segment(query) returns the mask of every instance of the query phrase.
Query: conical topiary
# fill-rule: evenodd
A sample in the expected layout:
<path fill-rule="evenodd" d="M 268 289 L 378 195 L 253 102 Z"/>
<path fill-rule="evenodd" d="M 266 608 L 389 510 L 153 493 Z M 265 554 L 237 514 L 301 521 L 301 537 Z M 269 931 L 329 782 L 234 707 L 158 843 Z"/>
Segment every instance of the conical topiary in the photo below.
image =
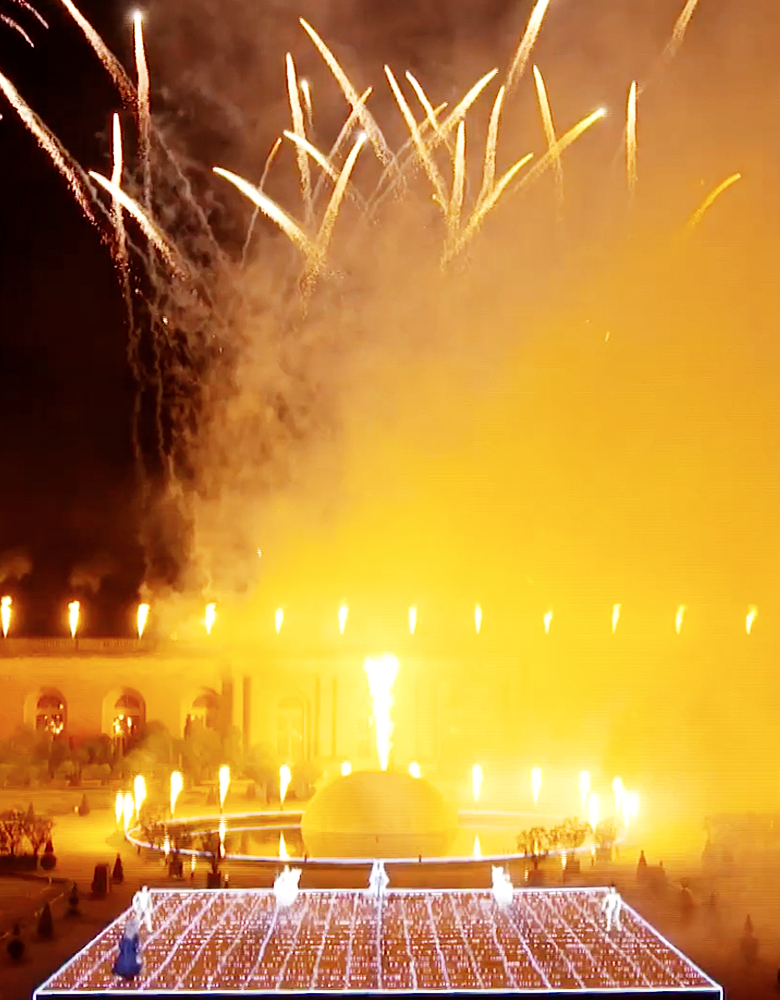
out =
<path fill-rule="evenodd" d="M 21 961 L 25 948 L 24 942 L 21 939 L 21 934 L 19 925 L 15 924 L 13 928 L 12 934 L 6 949 L 8 954 L 12 961 L 17 962 Z"/>
<path fill-rule="evenodd" d="M 78 814 L 83 817 L 88 815 L 90 812 L 90 808 L 87 797 L 86 793 L 84 793 L 80 804 L 78 808 Z"/>
<path fill-rule="evenodd" d="M 50 905 L 47 901 L 42 909 L 39 917 L 37 931 L 40 938 L 48 940 L 52 938 L 54 933 L 53 920 Z"/>
<path fill-rule="evenodd" d="M 118 852 L 112 871 L 112 881 L 116 884 L 122 884 L 124 877 L 123 867 L 121 858 Z"/>

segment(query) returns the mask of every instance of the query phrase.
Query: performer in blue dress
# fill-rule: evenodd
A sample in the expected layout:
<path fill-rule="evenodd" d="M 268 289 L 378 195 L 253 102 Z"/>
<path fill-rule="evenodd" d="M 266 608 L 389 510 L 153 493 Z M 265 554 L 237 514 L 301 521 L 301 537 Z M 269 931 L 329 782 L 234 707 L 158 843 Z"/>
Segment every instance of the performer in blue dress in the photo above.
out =
<path fill-rule="evenodd" d="M 114 974 L 126 979 L 133 979 L 141 972 L 142 962 L 140 951 L 140 928 L 139 923 L 135 915 L 131 915 L 125 925 L 123 935 L 119 943 L 118 955 L 113 968 Z"/>

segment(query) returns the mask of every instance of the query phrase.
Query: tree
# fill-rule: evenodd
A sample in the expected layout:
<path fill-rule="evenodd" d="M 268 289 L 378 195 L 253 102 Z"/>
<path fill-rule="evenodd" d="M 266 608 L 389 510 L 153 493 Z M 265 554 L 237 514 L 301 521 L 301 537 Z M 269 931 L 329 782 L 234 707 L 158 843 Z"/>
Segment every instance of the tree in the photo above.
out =
<path fill-rule="evenodd" d="M 577 818 L 566 818 L 557 830 L 557 835 L 558 841 L 562 847 L 568 851 L 575 850 L 583 845 L 590 831 L 590 826 Z"/>
<path fill-rule="evenodd" d="M 0 814 L 0 829 L 2 832 L 1 838 L 5 847 L 13 857 L 17 854 L 25 837 L 25 826 L 23 814 L 18 810 L 10 810 Z"/>
<path fill-rule="evenodd" d="M 517 838 L 518 850 L 524 854 L 535 858 L 546 855 L 551 847 L 551 833 L 542 827 L 534 827 L 520 833 Z"/>
<path fill-rule="evenodd" d="M 33 815 L 31 820 L 29 811 L 24 823 L 24 832 L 32 850 L 33 855 L 37 857 L 40 849 L 50 841 L 53 824 L 52 820 L 44 817 Z"/>
<path fill-rule="evenodd" d="M 617 838 L 617 827 L 615 822 L 612 818 L 601 821 L 596 827 L 594 833 L 594 838 L 599 848 L 603 850 L 611 850 Z"/>
<path fill-rule="evenodd" d="M 84 793 L 80 804 L 78 808 L 78 812 L 79 816 L 84 817 L 90 814 L 90 808 L 86 793 Z"/>

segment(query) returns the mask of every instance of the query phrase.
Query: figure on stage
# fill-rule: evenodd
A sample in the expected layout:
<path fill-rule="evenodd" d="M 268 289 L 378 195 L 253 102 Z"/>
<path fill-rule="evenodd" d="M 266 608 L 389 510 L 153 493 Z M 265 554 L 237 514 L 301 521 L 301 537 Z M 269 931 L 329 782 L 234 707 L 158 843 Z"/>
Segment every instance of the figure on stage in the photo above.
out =
<path fill-rule="evenodd" d="M 141 973 L 142 963 L 140 948 L 140 926 L 135 914 L 131 914 L 125 925 L 123 935 L 119 943 L 118 955 L 113 967 L 113 973 L 129 981 Z"/>
<path fill-rule="evenodd" d="M 618 931 L 622 931 L 620 920 L 620 914 L 622 907 L 622 899 L 616 888 L 614 883 L 610 885 L 602 904 L 602 912 L 606 912 L 606 929 L 608 933 L 611 931 L 613 921 Z"/>
<path fill-rule="evenodd" d="M 502 906 L 507 906 L 511 904 L 513 900 L 513 889 L 509 874 L 503 867 L 492 866 L 492 890 L 497 903 Z"/>
<path fill-rule="evenodd" d="M 379 900 L 383 897 L 389 885 L 389 878 L 386 872 L 383 861 L 375 860 L 372 865 L 369 881 L 368 894 Z"/>
<path fill-rule="evenodd" d="M 284 870 L 276 877 L 273 888 L 277 904 L 281 908 L 286 908 L 292 906 L 298 896 L 299 888 L 299 883 L 302 871 L 301 869 L 292 869 L 288 866 L 285 866 Z"/>
<path fill-rule="evenodd" d="M 153 906 L 151 893 L 147 886 L 143 886 L 134 896 L 132 902 L 132 906 L 134 914 L 139 924 L 145 926 L 148 932 L 152 933 L 152 921 L 151 919 Z"/>

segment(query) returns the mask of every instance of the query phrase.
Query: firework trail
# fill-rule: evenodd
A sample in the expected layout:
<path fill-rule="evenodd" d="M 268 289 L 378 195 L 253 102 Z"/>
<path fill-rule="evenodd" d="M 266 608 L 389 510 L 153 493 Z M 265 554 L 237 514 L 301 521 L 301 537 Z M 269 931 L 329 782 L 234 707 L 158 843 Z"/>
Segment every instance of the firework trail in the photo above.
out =
<path fill-rule="evenodd" d="M 114 183 L 102 175 L 94 171 L 89 171 L 89 176 L 101 186 L 136 220 L 147 239 L 152 243 L 169 266 L 172 271 L 183 277 L 185 272 L 176 252 L 169 244 L 138 203 L 131 198 Z"/>
<path fill-rule="evenodd" d="M 426 118 L 432 129 L 435 134 L 440 134 L 440 128 L 436 112 L 419 82 L 411 72 L 407 71 L 405 74 L 407 80 L 414 90 L 422 107 L 426 114 Z M 443 134 L 439 138 L 444 139 Z"/>
<path fill-rule="evenodd" d="M 288 94 L 294 134 L 305 142 L 306 138 L 304 117 L 300 99 L 300 95 L 295 67 L 291 54 L 287 52 L 286 59 L 286 74 Z M 301 183 L 301 188 L 304 206 L 304 217 L 308 228 L 313 224 L 314 218 L 312 195 L 311 174 L 308 160 L 307 151 L 302 145 L 296 143 L 296 154 Z"/>
<path fill-rule="evenodd" d="M 350 135 L 356 124 L 359 120 L 360 111 L 367 101 L 373 91 L 373 87 L 368 87 L 360 97 L 355 108 L 352 108 L 333 145 L 327 158 L 330 163 L 333 163 L 344 143 Z M 318 201 L 326 180 L 325 176 L 321 176 L 314 191 L 313 198 L 315 205 Z"/>
<path fill-rule="evenodd" d="M 329 247 L 333 231 L 340 207 L 344 197 L 349 180 L 358 156 L 367 139 L 366 133 L 360 133 L 343 167 L 324 215 L 317 239 L 316 248 L 318 267 L 322 266 Z"/>
<path fill-rule="evenodd" d="M 454 161 L 454 174 L 452 191 L 447 214 L 447 239 L 448 247 L 453 247 L 456 242 L 460 226 L 465 186 L 465 121 L 460 121 L 458 128 Z"/>
<path fill-rule="evenodd" d="M 692 230 L 701 220 L 704 215 L 716 200 L 727 190 L 741 179 L 741 173 L 734 173 L 727 178 L 708 194 L 702 203 L 692 215 L 688 221 L 686 229 L 688 231 Z"/>
<path fill-rule="evenodd" d="M 523 75 L 543 22 L 550 0 L 537 0 L 531 14 L 524 34 L 517 49 L 509 70 L 506 81 L 506 87 L 508 94 L 512 91 Z"/>
<path fill-rule="evenodd" d="M 440 131 L 441 135 L 445 138 L 464 116 L 483 91 L 498 73 L 498 69 L 493 69 L 478 80 L 455 107 L 442 124 Z"/>
<path fill-rule="evenodd" d="M 506 87 L 502 86 L 499 90 L 492 109 L 489 123 L 484 162 L 482 186 L 476 204 L 480 205 L 493 189 L 495 180 L 497 144 L 500 119 Z"/>
<path fill-rule="evenodd" d="M 25 29 L 19 24 L 17 20 L 7 15 L 0 13 L 0 21 L 16 32 L 27 41 L 30 46 L 34 48 L 34 43 L 31 37 Z M 25 0 L 12 0 L 15 4 L 36 18 L 45 29 L 49 27 L 47 22 L 33 6 Z"/>
<path fill-rule="evenodd" d="M 548 150 L 553 153 L 553 167 L 555 175 L 556 193 L 558 201 L 559 211 L 562 210 L 564 194 L 562 164 L 560 154 L 556 152 L 556 138 L 554 123 L 546 89 L 542 75 L 538 67 L 534 65 L 533 72 L 539 106 L 545 135 L 548 145 Z"/>
<path fill-rule="evenodd" d="M 12 0 L 15 4 L 35 17 L 43 27 L 48 29 L 48 23 L 34 6 L 25 0 Z"/>
<path fill-rule="evenodd" d="M 18 33 L 30 46 L 34 48 L 34 42 L 28 33 L 15 20 L 4 14 L 0 13 L 0 21 Z"/>
<path fill-rule="evenodd" d="M 123 280 L 127 282 L 129 264 L 127 250 L 126 234 L 121 203 L 114 197 L 112 209 L 112 216 L 115 232 L 117 261 Z M 112 170 L 111 183 L 117 187 L 121 187 L 123 171 L 123 147 L 121 125 L 119 114 L 115 113 L 113 117 L 112 130 Z"/>
<path fill-rule="evenodd" d="M 470 240 L 476 234 L 489 211 L 493 208 L 508 185 L 522 168 L 533 158 L 533 153 L 528 153 L 514 164 L 497 182 L 488 196 L 475 209 L 468 223 L 461 233 L 457 242 L 451 251 L 446 252 L 441 263 L 445 264 L 463 249 Z"/>
<path fill-rule="evenodd" d="M 121 64 L 111 52 L 89 22 L 80 12 L 71 0 L 61 0 L 62 4 L 82 31 L 117 87 L 123 99 L 128 106 L 134 105 L 136 98 L 135 88 Z"/>
<path fill-rule="evenodd" d="M 633 81 L 630 87 L 627 106 L 626 127 L 626 162 L 627 182 L 629 194 L 633 199 L 637 182 L 637 82 Z"/>
<path fill-rule="evenodd" d="M 282 143 L 281 137 L 276 139 L 267 156 L 260 182 L 257 188 L 262 192 L 269 172 L 275 158 Z M 258 216 L 260 212 L 259 206 L 255 206 L 242 250 L 241 263 L 242 269 L 245 265 L 248 252 L 251 242 Z"/>
<path fill-rule="evenodd" d="M 115 238 L 115 257 L 119 271 L 128 326 L 128 344 L 127 351 L 128 361 L 137 387 L 140 386 L 141 374 L 138 353 L 138 340 L 132 302 L 130 268 L 122 205 L 118 199 L 112 198 L 112 216 Z M 123 169 L 123 147 L 120 117 L 116 112 L 113 116 L 112 167 L 111 183 L 117 187 L 121 188 Z M 141 455 L 139 437 L 140 393 L 137 388 L 134 402 L 131 424 L 131 442 L 137 471 L 141 469 Z"/>
<path fill-rule="evenodd" d="M 444 255 L 443 264 L 460 252 L 477 233 L 489 211 L 493 208 L 506 188 L 520 171 L 532 158 L 533 154 L 529 153 L 513 165 L 496 184 L 488 197 L 474 211 L 468 223 L 462 232 L 453 252 Z M 599 109 L 579 122 L 557 140 L 555 150 L 549 150 L 521 179 L 514 189 L 516 193 L 535 181 L 554 163 L 555 157 L 560 155 L 586 131 L 606 114 L 605 109 Z"/>
<path fill-rule="evenodd" d="M 353 109 L 357 111 L 359 120 L 374 148 L 377 155 L 382 162 L 386 164 L 391 161 L 392 155 L 382 132 L 372 115 L 365 109 L 365 104 L 361 104 L 357 93 L 333 54 L 317 33 L 302 17 L 300 23 L 322 56 L 341 88 L 348 102 Z"/>
<path fill-rule="evenodd" d="M 142 168 L 143 186 L 143 204 L 148 210 L 151 206 L 151 148 L 150 81 L 145 49 L 143 27 L 143 15 L 139 10 L 133 14 L 135 62 L 138 80 L 137 103 L 137 111 L 139 127 L 139 142 L 138 153 Z"/>
<path fill-rule="evenodd" d="M 311 92 L 309 81 L 305 79 L 300 81 L 300 92 L 303 99 L 303 105 L 307 123 L 308 123 L 309 134 L 313 134 L 314 130 L 313 125 L 313 108 Z"/>
<path fill-rule="evenodd" d="M 664 51 L 662 58 L 666 61 L 670 60 L 675 56 L 682 44 L 689 24 L 698 5 L 699 0 L 686 0 L 685 5 L 676 22 L 673 29 L 672 35 Z"/>
<path fill-rule="evenodd" d="M 87 219 L 95 225 L 96 220 L 91 207 L 91 201 L 88 191 L 88 182 L 81 168 L 54 135 L 26 103 L 10 81 L 0 72 L 0 88 L 24 124 L 35 137 L 41 147 L 49 156 L 55 166 L 68 183 L 72 193 Z"/>
<path fill-rule="evenodd" d="M 385 65 L 384 70 L 396 100 L 408 127 L 416 149 L 424 169 L 434 189 L 437 202 L 446 216 L 448 200 L 446 194 L 443 180 L 434 161 L 429 148 L 422 137 L 418 124 L 389 66 Z"/>
<path fill-rule="evenodd" d="M 312 241 L 294 220 L 261 191 L 239 176 L 222 168 L 214 167 L 213 172 L 227 180 L 251 201 L 286 234 L 293 244 L 316 266 L 317 254 L 315 245 Z"/>
<path fill-rule="evenodd" d="M 405 171 L 419 159 L 436 189 L 436 200 L 440 203 L 443 213 L 446 218 L 448 200 L 444 191 L 444 186 L 431 154 L 442 142 L 446 142 L 448 136 L 464 116 L 486 87 L 498 73 L 497 69 L 492 70 L 477 81 L 439 127 L 429 141 L 423 140 L 423 129 L 429 125 L 427 117 L 419 125 L 415 120 L 391 72 L 385 67 L 394 94 L 410 129 L 411 139 L 393 160 L 391 171 L 380 179 L 379 189 L 388 175 L 391 179 L 390 185 L 373 199 L 373 206 L 377 207 L 390 194 L 405 182 Z M 403 154 L 410 147 L 412 151 L 402 165 L 398 165 Z M 434 111 L 436 115 L 442 110 L 442 106 Z M 440 197 L 438 187 L 439 183 L 443 192 Z M 438 178 L 438 182 L 433 182 L 433 176 Z"/>

